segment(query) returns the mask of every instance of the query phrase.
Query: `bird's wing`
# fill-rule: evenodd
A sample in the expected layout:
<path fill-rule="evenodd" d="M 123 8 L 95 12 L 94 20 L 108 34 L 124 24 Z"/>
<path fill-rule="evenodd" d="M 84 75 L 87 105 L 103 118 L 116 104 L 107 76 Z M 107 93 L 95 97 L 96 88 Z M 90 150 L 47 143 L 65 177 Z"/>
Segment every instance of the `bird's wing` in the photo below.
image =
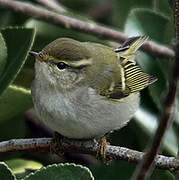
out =
<path fill-rule="evenodd" d="M 140 37 L 133 37 L 128 39 L 118 50 L 119 51 L 114 50 L 118 53 L 120 62 L 122 67 L 121 79 L 114 85 L 112 91 L 106 91 L 106 96 L 113 99 L 120 99 L 127 96 L 131 93 L 137 92 L 140 91 L 149 85 L 157 80 L 157 78 L 146 73 L 142 71 L 142 70 L 136 63 L 135 58 L 137 54 L 136 55 L 136 50 L 147 40 L 147 36 L 142 36 Z M 121 52 L 120 50 L 121 47 Z"/>

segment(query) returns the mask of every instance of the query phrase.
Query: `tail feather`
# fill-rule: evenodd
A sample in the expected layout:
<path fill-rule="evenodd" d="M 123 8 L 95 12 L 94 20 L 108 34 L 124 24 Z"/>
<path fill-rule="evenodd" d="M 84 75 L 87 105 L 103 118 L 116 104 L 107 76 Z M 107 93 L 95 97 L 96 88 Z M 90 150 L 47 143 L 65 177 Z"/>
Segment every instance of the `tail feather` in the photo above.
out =
<path fill-rule="evenodd" d="M 126 40 L 120 47 L 115 49 L 115 52 L 120 53 L 118 52 L 122 52 L 123 55 L 127 55 L 135 53 L 148 38 L 147 36 L 135 36 L 137 37 L 132 37 Z"/>

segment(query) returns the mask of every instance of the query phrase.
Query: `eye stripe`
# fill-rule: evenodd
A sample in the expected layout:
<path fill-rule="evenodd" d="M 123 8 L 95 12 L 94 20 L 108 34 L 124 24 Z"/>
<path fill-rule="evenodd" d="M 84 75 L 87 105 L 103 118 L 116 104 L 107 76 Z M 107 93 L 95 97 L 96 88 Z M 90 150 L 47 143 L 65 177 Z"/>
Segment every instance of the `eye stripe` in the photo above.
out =
<path fill-rule="evenodd" d="M 90 59 L 81 59 L 83 60 L 75 61 L 68 62 L 69 65 L 73 67 L 79 67 L 84 66 L 82 67 L 87 66 L 92 64 L 92 60 Z"/>
<path fill-rule="evenodd" d="M 51 64 L 55 64 L 55 65 L 62 62 L 65 63 L 69 67 L 77 69 L 82 69 L 82 68 L 92 64 L 92 59 L 88 58 L 90 59 L 83 59 L 76 61 L 69 61 L 61 59 L 56 59 L 53 57 L 49 56 L 48 58 L 48 62 Z"/>

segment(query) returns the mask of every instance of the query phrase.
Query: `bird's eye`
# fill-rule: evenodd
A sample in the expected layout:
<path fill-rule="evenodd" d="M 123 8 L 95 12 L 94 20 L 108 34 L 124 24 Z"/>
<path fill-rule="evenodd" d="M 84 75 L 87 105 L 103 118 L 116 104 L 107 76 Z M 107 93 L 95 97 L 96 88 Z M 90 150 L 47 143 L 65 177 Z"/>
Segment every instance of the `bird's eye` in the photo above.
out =
<path fill-rule="evenodd" d="M 59 70 L 60 69 L 61 70 L 67 68 L 69 66 L 63 62 L 60 62 L 56 64 Z"/>

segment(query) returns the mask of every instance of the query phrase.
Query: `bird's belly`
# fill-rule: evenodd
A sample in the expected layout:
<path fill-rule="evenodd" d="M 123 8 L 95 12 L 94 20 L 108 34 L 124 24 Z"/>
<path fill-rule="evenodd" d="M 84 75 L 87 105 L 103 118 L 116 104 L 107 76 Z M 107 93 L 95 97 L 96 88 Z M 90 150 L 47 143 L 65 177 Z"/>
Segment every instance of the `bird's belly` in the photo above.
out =
<path fill-rule="evenodd" d="M 108 100 L 104 97 L 97 95 L 93 92 L 86 93 L 86 91 L 82 92 L 77 91 L 75 95 L 75 91 L 72 96 L 66 95 L 60 93 L 54 94 L 49 97 L 43 93 L 38 101 L 35 99 L 35 108 L 41 120 L 49 127 L 53 130 L 58 132 L 62 135 L 69 138 L 80 139 L 88 139 L 102 136 L 107 133 L 115 129 L 119 129 L 125 125 L 134 114 L 138 107 L 139 101 L 139 94 L 132 94 L 119 102 L 115 101 Z"/>

